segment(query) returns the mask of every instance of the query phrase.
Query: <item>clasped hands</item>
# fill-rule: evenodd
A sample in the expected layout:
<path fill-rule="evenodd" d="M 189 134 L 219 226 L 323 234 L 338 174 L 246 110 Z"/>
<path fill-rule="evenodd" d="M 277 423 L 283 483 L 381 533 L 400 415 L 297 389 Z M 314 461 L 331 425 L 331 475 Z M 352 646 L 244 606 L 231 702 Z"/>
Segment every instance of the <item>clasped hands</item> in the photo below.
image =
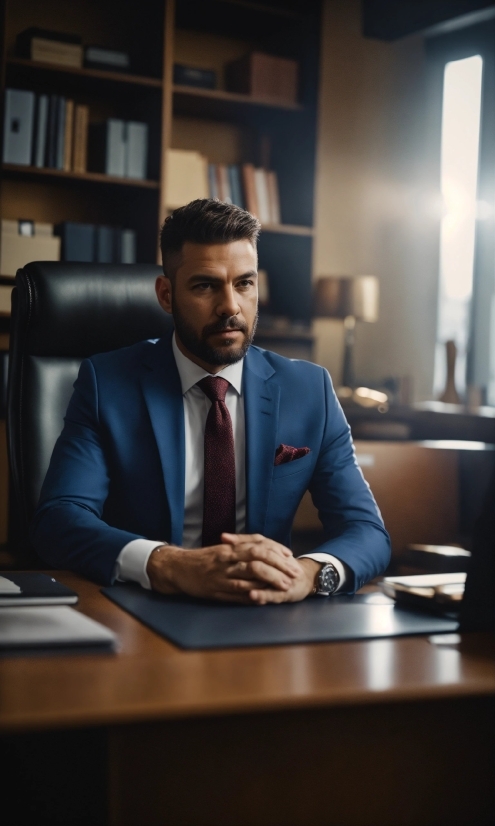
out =
<path fill-rule="evenodd" d="M 151 553 L 147 566 L 147 572 L 153 589 L 166 594 L 184 593 L 192 596 L 250 604 L 263 605 L 269 603 L 294 602 L 303 599 L 311 593 L 321 564 L 309 558 L 297 560 L 288 548 L 259 534 L 248 535 L 223 533 L 221 537 L 222 544 L 209 547 L 187 550 L 170 545 L 160 546 Z"/>

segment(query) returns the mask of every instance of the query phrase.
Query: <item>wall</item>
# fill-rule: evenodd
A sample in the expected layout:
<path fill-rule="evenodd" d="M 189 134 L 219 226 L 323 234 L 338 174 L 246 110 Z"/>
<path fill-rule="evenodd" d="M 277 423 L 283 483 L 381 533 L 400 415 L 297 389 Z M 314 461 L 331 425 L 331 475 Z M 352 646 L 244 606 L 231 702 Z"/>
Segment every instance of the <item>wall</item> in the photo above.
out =
<path fill-rule="evenodd" d="M 360 0 L 325 0 L 324 9 L 320 96 L 316 208 L 315 277 L 327 274 L 376 274 L 381 280 L 380 322 L 358 325 L 356 347 L 356 373 L 361 380 L 376 380 L 389 375 L 412 375 L 416 399 L 431 398 L 435 333 L 438 268 L 438 221 L 431 210 L 438 173 L 431 165 L 428 135 L 428 94 L 423 39 L 417 35 L 390 44 L 361 37 Z M 342 353 L 342 328 L 339 322 L 320 320 L 315 322 L 317 345 L 316 360 L 328 367 L 335 381 L 339 383 Z"/>

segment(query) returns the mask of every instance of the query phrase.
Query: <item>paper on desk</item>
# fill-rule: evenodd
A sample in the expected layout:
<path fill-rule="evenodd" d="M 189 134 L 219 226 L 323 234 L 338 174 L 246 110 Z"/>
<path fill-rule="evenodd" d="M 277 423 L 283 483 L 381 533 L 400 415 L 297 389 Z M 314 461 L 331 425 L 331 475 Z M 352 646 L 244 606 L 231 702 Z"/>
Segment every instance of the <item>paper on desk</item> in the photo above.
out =
<path fill-rule="evenodd" d="M 0 576 L 0 595 L 2 594 L 21 593 L 21 589 L 18 585 L 7 578 L 3 576 Z"/>

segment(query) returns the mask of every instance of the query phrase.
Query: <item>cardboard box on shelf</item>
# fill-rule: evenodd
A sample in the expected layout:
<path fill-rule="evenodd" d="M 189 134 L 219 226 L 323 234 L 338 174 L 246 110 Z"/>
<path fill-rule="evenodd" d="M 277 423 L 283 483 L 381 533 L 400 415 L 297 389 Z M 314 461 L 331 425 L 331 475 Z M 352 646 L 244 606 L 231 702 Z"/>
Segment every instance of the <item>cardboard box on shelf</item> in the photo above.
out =
<path fill-rule="evenodd" d="M 3 219 L 1 223 L 0 264 L 0 275 L 14 277 L 18 269 L 32 261 L 60 261 L 60 238 L 53 236 L 53 225 L 44 223 L 20 221 Z M 26 225 L 32 224 L 32 235 L 26 235 Z"/>

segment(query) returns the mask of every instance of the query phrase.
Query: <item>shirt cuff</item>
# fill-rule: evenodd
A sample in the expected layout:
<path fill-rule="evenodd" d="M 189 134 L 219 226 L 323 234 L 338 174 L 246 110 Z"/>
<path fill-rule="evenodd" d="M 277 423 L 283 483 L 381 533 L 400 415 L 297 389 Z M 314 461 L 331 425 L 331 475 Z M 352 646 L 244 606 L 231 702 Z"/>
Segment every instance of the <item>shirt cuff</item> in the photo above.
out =
<path fill-rule="evenodd" d="M 339 584 L 337 589 L 333 593 L 335 594 L 343 590 L 346 583 L 346 572 L 345 567 L 342 561 L 330 554 L 318 552 L 300 555 L 297 559 L 308 558 L 324 564 L 333 564 L 337 571 L 339 576 Z"/>
<path fill-rule="evenodd" d="M 156 541 L 144 539 L 136 539 L 128 543 L 123 547 L 118 556 L 115 564 L 114 573 L 114 580 L 123 581 L 131 580 L 139 583 L 143 587 L 149 590 L 151 589 L 150 581 L 146 571 L 148 560 L 152 551 L 156 548 L 168 544 L 162 541 Z"/>

